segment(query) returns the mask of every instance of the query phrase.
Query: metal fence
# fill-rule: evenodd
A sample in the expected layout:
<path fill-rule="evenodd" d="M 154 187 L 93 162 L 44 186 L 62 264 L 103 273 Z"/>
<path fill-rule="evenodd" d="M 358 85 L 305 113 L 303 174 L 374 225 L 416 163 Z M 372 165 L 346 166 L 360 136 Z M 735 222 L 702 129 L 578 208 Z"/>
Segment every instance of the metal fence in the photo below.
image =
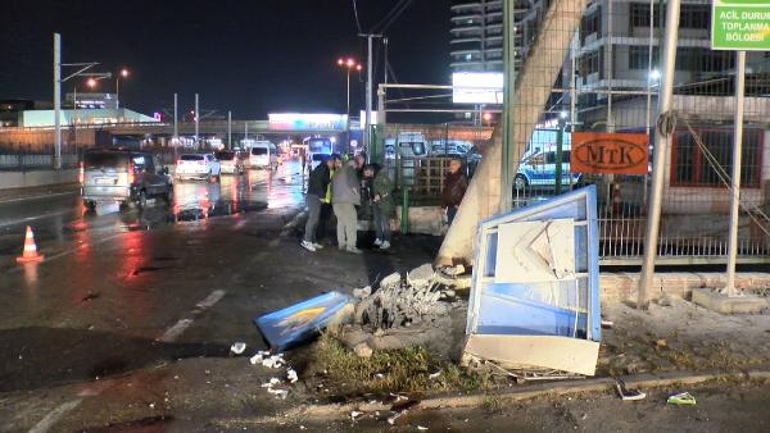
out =
<path fill-rule="evenodd" d="M 573 133 L 643 133 L 654 141 L 661 67 L 659 43 L 666 27 L 665 4 L 628 0 L 589 0 L 585 10 L 567 12 L 583 15 L 577 33 L 565 22 L 563 28 L 573 42 L 566 47 L 554 38 L 535 48 L 564 63 L 555 81 L 546 66 L 529 65 L 529 70 L 544 76 L 540 90 L 550 95 L 545 107 L 535 105 L 530 99 L 513 101 L 526 112 L 543 112 L 535 122 L 513 119 L 512 130 L 533 131 L 527 135 L 518 135 L 514 146 L 518 169 L 511 193 L 514 207 L 528 206 L 584 184 L 596 184 L 598 195 L 601 264 L 607 265 L 639 265 L 644 251 L 651 164 L 646 175 L 580 173 L 571 169 Z M 732 167 L 735 53 L 709 49 L 710 1 L 690 0 L 681 7 L 674 91 L 670 147 L 666 149 L 664 196 L 658 246 L 658 264 L 718 264 L 726 261 L 730 202 L 729 175 Z M 754 52 L 747 55 L 746 94 L 741 178 L 742 184 L 738 254 L 740 263 L 770 262 L 770 222 L 766 216 L 770 210 L 770 53 Z M 437 192 L 433 166 L 425 160 L 393 160 L 400 185 L 412 189 L 415 202 L 424 196 L 429 201 Z M 533 2 L 527 12 L 517 16 L 516 56 L 522 58 L 533 52 L 534 36 L 546 18 L 547 2 Z M 397 147 L 400 134 L 425 130 L 450 131 L 453 125 L 422 126 L 388 124 L 383 133 Z M 477 148 L 481 156 L 490 140 L 483 140 Z M 451 143 L 450 134 L 446 132 L 443 143 Z"/>

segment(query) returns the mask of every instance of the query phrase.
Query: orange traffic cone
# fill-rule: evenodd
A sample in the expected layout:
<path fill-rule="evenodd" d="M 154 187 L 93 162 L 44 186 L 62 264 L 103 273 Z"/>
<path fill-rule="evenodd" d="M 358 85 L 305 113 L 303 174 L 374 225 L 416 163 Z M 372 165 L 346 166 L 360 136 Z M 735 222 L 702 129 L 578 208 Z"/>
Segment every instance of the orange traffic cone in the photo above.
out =
<path fill-rule="evenodd" d="M 34 234 L 30 226 L 27 226 L 25 238 L 23 255 L 16 258 L 17 263 L 27 263 L 40 262 L 44 259 L 44 255 L 38 254 L 36 244 L 34 238 Z"/>

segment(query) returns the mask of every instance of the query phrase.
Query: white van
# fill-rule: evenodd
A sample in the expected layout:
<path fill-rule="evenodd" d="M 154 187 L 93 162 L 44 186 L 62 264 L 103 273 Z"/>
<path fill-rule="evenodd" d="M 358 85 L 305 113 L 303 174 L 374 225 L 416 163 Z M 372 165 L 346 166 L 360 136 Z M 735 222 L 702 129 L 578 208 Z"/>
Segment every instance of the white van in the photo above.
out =
<path fill-rule="evenodd" d="M 278 151 L 276 145 L 268 141 L 256 141 L 249 147 L 249 166 L 252 168 L 265 168 L 276 169 L 278 165 Z"/>
<path fill-rule="evenodd" d="M 397 142 L 397 150 L 401 157 L 410 158 L 420 158 L 428 156 L 430 149 L 427 141 L 424 135 L 418 132 L 403 132 L 398 135 Z"/>

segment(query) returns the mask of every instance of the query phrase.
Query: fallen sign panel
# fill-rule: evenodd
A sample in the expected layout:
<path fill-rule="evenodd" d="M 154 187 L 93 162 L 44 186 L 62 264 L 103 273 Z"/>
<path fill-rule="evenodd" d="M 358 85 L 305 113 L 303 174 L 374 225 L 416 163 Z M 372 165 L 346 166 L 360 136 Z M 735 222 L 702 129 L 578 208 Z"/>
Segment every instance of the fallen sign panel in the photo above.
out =
<path fill-rule="evenodd" d="M 303 341 L 317 334 L 321 329 L 325 328 L 335 315 L 350 302 L 350 298 L 346 295 L 336 292 L 329 292 L 283 309 L 255 318 L 254 323 L 270 345 L 271 351 L 282 351 Z"/>
<path fill-rule="evenodd" d="M 595 186 L 589 186 L 535 205 L 515 210 L 481 223 L 479 230 L 466 333 L 465 359 L 479 358 L 489 360 L 511 369 L 546 368 L 592 376 L 595 371 L 601 333 L 598 281 L 598 246 Z"/>

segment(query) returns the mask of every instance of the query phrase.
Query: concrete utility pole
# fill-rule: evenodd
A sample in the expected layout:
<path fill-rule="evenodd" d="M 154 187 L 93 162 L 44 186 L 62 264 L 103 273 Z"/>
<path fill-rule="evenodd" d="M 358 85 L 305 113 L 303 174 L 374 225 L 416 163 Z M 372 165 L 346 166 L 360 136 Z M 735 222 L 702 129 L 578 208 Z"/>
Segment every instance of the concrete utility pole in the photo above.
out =
<path fill-rule="evenodd" d="M 525 63 L 518 70 L 514 97 L 514 101 L 526 101 L 526 103 L 514 103 L 510 116 L 515 122 L 510 172 L 515 173 L 523 151 L 552 93 L 553 85 L 561 70 L 572 40 L 586 6 L 586 0 L 552 0 L 544 16 L 535 39 L 529 49 Z M 471 182 L 452 225 L 449 229 L 435 261 L 435 265 L 450 265 L 456 262 L 473 263 L 473 246 L 479 222 L 499 212 L 501 199 L 499 195 L 513 192 L 500 190 L 502 147 L 502 131 L 499 127 L 493 135 L 493 144 L 487 151 Z"/>
<path fill-rule="evenodd" d="M 359 37 L 363 37 L 367 38 L 367 45 L 368 49 L 367 60 L 367 72 L 366 95 L 366 117 L 365 122 L 366 128 L 364 134 L 364 149 L 369 153 L 371 142 L 371 123 L 373 104 L 373 57 L 372 53 L 373 49 L 373 38 L 382 38 L 382 34 L 359 34 Z"/>
<path fill-rule="evenodd" d="M 194 119 L 195 125 L 195 133 L 196 149 L 198 148 L 199 136 L 199 122 L 200 118 L 199 107 L 199 95 L 197 92 L 195 95 L 195 115 Z"/>
<path fill-rule="evenodd" d="M 669 130 L 672 125 L 670 112 L 673 100 L 673 91 L 678 33 L 678 27 L 680 11 L 680 0 L 669 0 L 667 8 L 661 81 L 658 104 L 658 114 L 659 118 L 656 128 L 654 150 L 652 181 L 647 221 L 643 262 L 638 290 L 637 309 L 647 309 L 649 305 L 648 293 L 654 274 L 655 260 L 657 255 L 660 220 L 660 215 L 662 206 L 665 169 L 671 134 L 675 131 Z"/>
<path fill-rule="evenodd" d="M 174 125 L 173 123 L 174 129 L 173 138 L 177 140 L 178 143 L 178 94 L 174 92 L 174 100 L 173 119 Z"/>
<path fill-rule="evenodd" d="M 232 143 L 232 115 L 231 111 L 228 111 L 228 133 L 227 131 L 228 137 L 227 141 L 228 145 L 228 149 L 232 149 L 233 148 Z"/>
<path fill-rule="evenodd" d="M 61 38 L 60 34 L 54 32 L 53 51 L 54 95 L 54 108 L 55 148 L 54 167 L 59 171 L 62 167 L 61 156 L 62 146 L 61 123 Z"/>
<path fill-rule="evenodd" d="M 728 245 L 727 279 L 726 284 L 727 296 L 737 296 L 735 285 L 735 273 L 737 254 L 739 221 L 742 154 L 742 145 L 744 110 L 744 100 L 746 51 L 737 51 L 736 56 L 735 87 L 734 143 L 732 159 L 733 163 L 732 168 L 731 206 Z"/>

